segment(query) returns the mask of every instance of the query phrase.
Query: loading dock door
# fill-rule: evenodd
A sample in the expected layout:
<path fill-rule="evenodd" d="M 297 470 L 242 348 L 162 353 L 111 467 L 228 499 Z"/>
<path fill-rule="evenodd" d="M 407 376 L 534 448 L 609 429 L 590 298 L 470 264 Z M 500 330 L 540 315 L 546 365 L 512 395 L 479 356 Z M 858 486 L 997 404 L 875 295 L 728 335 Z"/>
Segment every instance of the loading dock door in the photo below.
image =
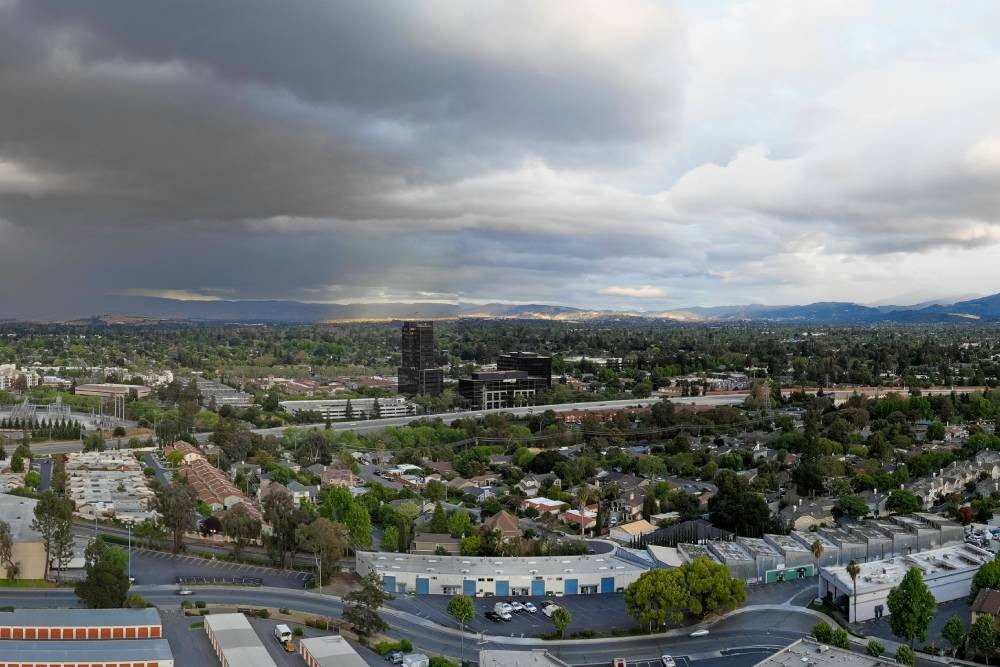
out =
<path fill-rule="evenodd" d="M 542 580 L 533 580 L 531 583 L 531 596 L 545 596 L 545 582 Z"/>
<path fill-rule="evenodd" d="M 601 593 L 613 593 L 615 589 L 614 577 L 602 577 L 601 582 Z"/>
<path fill-rule="evenodd" d="M 476 580 L 463 580 L 463 594 L 467 596 L 474 597 L 476 596 Z"/>
<path fill-rule="evenodd" d="M 578 579 L 566 579 L 565 582 L 564 591 L 566 595 L 574 595 L 578 594 Z"/>
<path fill-rule="evenodd" d="M 389 575 L 383 575 L 383 588 L 385 592 L 396 593 L 396 585 L 395 576 Z"/>
<path fill-rule="evenodd" d="M 510 595 L 509 588 L 509 581 L 501 580 L 496 580 L 496 585 L 495 592 L 497 596 L 505 597 Z"/>
<path fill-rule="evenodd" d="M 429 594 L 429 579 L 425 578 L 418 577 L 416 580 L 416 594 Z"/>

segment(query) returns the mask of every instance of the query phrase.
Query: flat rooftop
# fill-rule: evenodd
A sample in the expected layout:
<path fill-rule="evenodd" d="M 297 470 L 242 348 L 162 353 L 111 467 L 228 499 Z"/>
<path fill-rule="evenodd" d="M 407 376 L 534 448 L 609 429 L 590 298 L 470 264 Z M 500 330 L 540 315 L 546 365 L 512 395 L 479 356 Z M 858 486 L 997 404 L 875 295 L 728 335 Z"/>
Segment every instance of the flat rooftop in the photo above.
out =
<path fill-rule="evenodd" d="M 754 561 L 753 556 L 742 546 L 738 542 L 717 541 L 713 541 L 710 546 L 720 558 L 727 562 L 732 561 Z"/>
<path fill-rule="evenodd" d="M 765 534 L 765 539 L 782 551 L 809 553 L 809 548 L 790 535 Z"/>
<path fill-rule="evenodd" d="M 800 639 L 774 654 L 757 663 L 754 667 L 810 667 L 815 666 L 826 667 L 869 667 L 890 666 L 898 664 L 893 660 L 885 657 L 877 658 L 826 645 L 822 645 L 809 639 Z"/>
<path fill-rule="evenodd" d="M 62 641 L 0 640 L 0 654 L 6 662 L 37 663 L 84 663 L 172 661 L 173 657 L 168 641 L 164 639 L 129 639 L 125 640 L 70 640 Z"/>
<path fill-rule="evenodd" d="M 367 663 L 343 637 L 338 635 L 302 639 L 300 645 L 313 657 L 320 667 L 367 667 Z"/>
<path fill-rule="evenodd" d="M 161 619 L 157 608 L 129 609 L 19 609 L 15 612 L 0 612 L 0 626 L 19 627 L 98 627 L 123 626 L 161 626 Z"/>
<path fill-rule="evenodd" d="M 244 667 L 276 667 L 276 664 L 267 651 L 256 632 L 243 614 L 221 614 L 203 616 L 206 632 L 210 630 L 220 649 L 226 657 L 229 664 Z"/>
<path fill-rule="evenodd" d="M 736 541 L 752 554 L 762 556 L 779 557 L 783 555 L 781 551 L 771 544 L 760 538 L 740 537 Z"/>
<path fill-rule="evenodd" d="M 8 494 L 0 494 L 0 517 L 9 524 L 13 542 L 42 542 L 41 534 L 31 528 L 34 517 L 34 510 L 37 503 L 36 500 Z"/>
<path fill-rule="evenodd" d="M 917 568 L 921 570 L 925 581 L 946 574 L 963 571 L 976 570 L 985 563 L 993 559 L 993 555 L 983 549 L 965 544 L 958 544 L 933 550 L 858 564 L 861 568 L 857 578 L 857 590 L 859 594 L 896 586 L 910 569 Z M 846 571 L 846 566 L 822 568 L 836 579 L 846 590 L 852 590 L 853 583 Z"/>
<path fill-rule="evenodd" d="M 492 650 L 484 649 L 479 652 L 479 667 L 570 667 L 567 663 L 550 654 L 544 649 L 520 650 Z"/>
<path fill-rule="evenodd" d="M 642 572 L 646 569 L 626 561 L 607 555 L 493 558 L 407 554 L 384 552 L 358 552 L 357 559 L 370 564 L 381 573 L 391 574 L 395 571 L 422 574 L 442 575 L 455 574 L 475 576 L 514 576 L 580 574 L 588 573 L 609 575 L 620 572 Z"/>

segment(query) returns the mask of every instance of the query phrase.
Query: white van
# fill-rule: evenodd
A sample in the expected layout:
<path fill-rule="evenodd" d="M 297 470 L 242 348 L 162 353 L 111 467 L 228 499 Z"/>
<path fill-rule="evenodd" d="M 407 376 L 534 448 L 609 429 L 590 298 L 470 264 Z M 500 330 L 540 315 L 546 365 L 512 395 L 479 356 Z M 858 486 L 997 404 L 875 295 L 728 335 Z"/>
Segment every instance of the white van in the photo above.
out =
<path fill-rule="evenodd" d="M 286 624 L 279 624 L 275 626 L 274 632 L 274 636 L 280 644 L 284 645 L 291 641 L 293 636 L 291 629 Z"/>

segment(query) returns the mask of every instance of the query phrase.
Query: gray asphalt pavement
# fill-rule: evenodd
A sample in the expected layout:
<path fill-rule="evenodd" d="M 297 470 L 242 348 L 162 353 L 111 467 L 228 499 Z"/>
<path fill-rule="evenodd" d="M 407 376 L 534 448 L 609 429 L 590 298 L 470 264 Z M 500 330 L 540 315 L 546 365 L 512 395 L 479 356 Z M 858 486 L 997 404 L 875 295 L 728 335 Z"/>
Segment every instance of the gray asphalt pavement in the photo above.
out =
<path fill-rule="evenodd" d="M 41 478 L 41 482 L 36 490 L 40 493 L 47 491 L 51 485 L 52 465 L 52 459 L 37 459 L 37 467 Z"/>
<path fill-rule="evenodd" d="M 289 570 L 280 570 L 272 568 L 180 555 L 175 556 L 164 552 L 141 549 L 132 549 L 131 570 L 137 585 L 160 585 L 176 583 L 178 577 L 253 577 L 262 579 L 264 586 L 283 588 L 302 589 L 310 574 Z"/>
<path fill-rule="evenodd" d="M 160 480 L 163 485 L 167 486 L 172 483 L 173 475 L 173 471 L 164 468 L 159 460 L 153 452 L 146 452 L 144 456 L 144 461 L 145 465 L 154 469 L 156 478 Z"/>

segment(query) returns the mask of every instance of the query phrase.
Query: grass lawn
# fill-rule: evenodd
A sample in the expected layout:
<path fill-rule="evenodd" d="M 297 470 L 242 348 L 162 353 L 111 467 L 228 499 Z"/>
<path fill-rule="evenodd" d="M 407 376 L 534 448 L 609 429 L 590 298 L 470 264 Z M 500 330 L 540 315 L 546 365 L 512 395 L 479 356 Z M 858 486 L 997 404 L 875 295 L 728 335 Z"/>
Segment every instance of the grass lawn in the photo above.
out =
<path fill-rule="evenodd" d="M 13 581 L 6 579 L 0 579 L 0 587 L 23 588 L 55 588 L 56 584 L 47 580 L 29 579 L 18 579 Z"/>

